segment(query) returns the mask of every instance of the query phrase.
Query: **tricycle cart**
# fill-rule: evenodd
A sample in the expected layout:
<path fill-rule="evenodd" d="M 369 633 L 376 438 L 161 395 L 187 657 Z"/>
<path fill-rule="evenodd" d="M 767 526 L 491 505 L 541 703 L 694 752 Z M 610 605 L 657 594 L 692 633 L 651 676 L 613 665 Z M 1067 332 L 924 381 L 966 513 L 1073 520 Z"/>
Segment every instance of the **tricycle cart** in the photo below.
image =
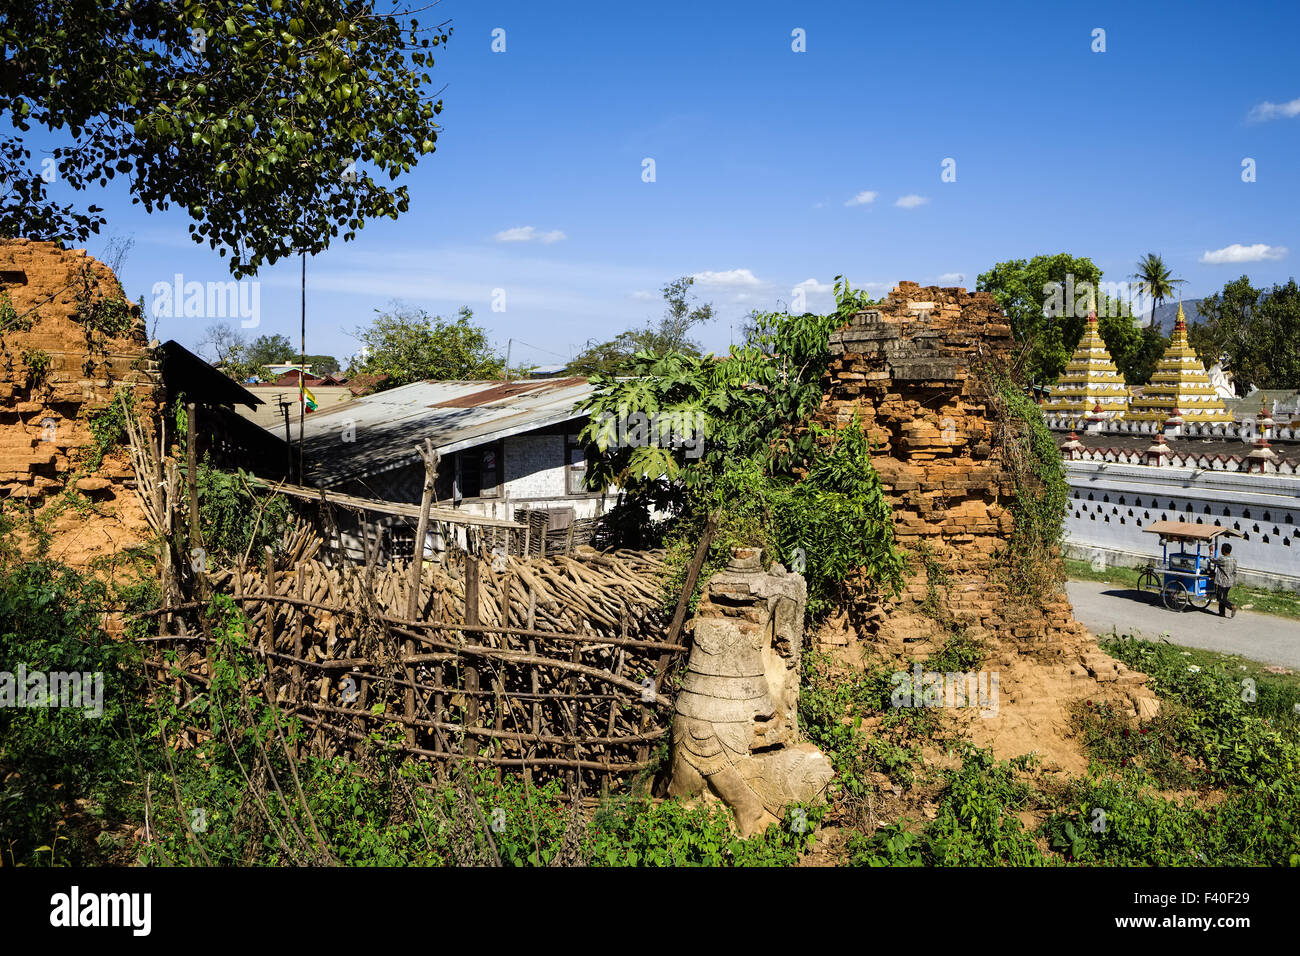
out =
<path fill-rule="evenodd" d="M 1162 550 L 1160 561 L 1149 564 L 1140 574 L 1138 585 L 1141 590 L 1160 590 L 1164 604 L 1171 610 L 1185 611 L 1191 608 L 1206 609 L 1214 597 L 1214 562 L 1218 559 L 1219 537 L 1242 537 L 1234 529 L 1168 520 L 1151 523 L 1143 531 L 1160 535 Z"/>

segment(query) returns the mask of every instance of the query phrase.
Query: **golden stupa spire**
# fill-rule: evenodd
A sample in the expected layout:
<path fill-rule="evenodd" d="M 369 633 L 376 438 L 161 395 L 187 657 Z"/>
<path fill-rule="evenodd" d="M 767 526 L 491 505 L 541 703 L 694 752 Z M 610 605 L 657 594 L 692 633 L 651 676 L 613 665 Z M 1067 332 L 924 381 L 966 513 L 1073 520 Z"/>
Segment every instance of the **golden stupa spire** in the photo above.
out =
<path fill-rule="evenodd" d="M 1124 416 L 1129 404 L 1129 390 L 1113 362 L 1101 336 L 1095 310 L 1095 290 L 1092 294 L 1094 307 L 1088 314 L 1083 335 L 1056 384 L 1049 389 L 1049 397 L 1043 406 L 1044 413 L 1050 415 L 1062 415 L 1081 420 L 1090 416 L 1105 418 L 1119 418 Z"/>
<path fill-rule="evenodd" d="M 1186 423 L 1229 423 L 1233 420 L 1213 386 L 1204 366 L 1189 343 L 1184 309 L 1180 298 L 1170 342 L 1149 383 L 1132 401 L 1127 417 L 1131 421 L 1149 421 L 1163 424 L 1177 408 Z"/>

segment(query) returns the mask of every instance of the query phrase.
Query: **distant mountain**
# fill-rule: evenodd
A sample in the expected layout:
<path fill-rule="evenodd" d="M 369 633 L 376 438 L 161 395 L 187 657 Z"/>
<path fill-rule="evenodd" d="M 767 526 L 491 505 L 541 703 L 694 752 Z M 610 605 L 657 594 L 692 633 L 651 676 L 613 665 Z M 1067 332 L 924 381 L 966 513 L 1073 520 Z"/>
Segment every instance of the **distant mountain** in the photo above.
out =
<path fill-rule="evenodd" d="M 1162 302 L 1155 314 L 1155 322 L 1162 334 L 1167 335 L 1171 333 L 1175 322 L 1179 301 L 1175 300 Z M 1207 317 L 1201 314 L 1198 307 L 1202 299 L 1185 299 L 1182 303 L 1188 325 L 1206 321 Z M 1150 313 L 1144 313 L 1139 320 L 1140 324 L 1145 325 L 1150 318 Z"/>

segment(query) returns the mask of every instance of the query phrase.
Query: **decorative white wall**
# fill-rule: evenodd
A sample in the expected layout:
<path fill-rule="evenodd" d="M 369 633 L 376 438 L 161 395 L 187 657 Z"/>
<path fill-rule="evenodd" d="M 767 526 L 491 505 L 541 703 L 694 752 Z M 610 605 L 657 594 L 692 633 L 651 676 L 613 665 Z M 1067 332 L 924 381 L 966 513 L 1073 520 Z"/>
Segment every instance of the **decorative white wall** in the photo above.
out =
<path fill-rule="evenodd" d="M 1231 539 L 1244 582 L 1300 591 L 1300 477 L 1272 474 L 1251 474 L 1087 461 L 1066 461 L 1065 465 L 1070 494 L 1065 524 L 1066 554 L 1087 559 L 1099 556 L 1109 564 L 1128 566 L 1143 564 L 1160 554 L 1159 537 L 1141 529 L 1158 520 L 1179 520 L 1236 530 L 1244 537 Z"/>

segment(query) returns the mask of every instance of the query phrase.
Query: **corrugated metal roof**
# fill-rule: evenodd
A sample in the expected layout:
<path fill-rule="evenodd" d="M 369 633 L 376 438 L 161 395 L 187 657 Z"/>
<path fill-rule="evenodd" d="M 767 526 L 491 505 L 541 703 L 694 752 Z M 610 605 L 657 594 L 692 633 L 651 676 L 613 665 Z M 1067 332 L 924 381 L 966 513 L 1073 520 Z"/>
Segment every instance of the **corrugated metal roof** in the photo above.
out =
<path fill-rule="evenodd" d="M 583 378 L 505 383 L 498 381 L 422 381 L 359 398 L 335 408 L 310 415 L 304 423 L 304 454 L 309 481 L 323 487 L 333 487 L 352 479 L 362 478 L 418 461 L 415 446 L 427 439 L 443 454 L 580 417 L 575 407 L 592 393 L 593 387 Z M 350 423 L 353 441 L 344 441 Z"/>

